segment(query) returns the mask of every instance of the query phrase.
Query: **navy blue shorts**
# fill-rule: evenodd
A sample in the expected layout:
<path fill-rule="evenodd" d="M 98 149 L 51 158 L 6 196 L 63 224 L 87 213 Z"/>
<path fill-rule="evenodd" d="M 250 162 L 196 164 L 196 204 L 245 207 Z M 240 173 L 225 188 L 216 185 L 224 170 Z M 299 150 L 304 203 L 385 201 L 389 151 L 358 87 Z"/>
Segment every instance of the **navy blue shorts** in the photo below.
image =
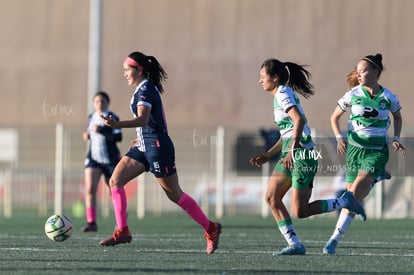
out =
<path fill-rule="evenodd" d="M 116 164 L 117 163 L 109 164 L 103 164 L 99 163 L 94 160 L 88 155 L 85 159 L 84 166 L 86 168 L 99 168 L 105 176 L 106 178 L 110 178 L 115 168 Z"/>
<path fill-rule="evenodd" d="M 147 139 L 145 143 L 146 145 L 146 151 L 144 152 L 140 151 L 136 146 L 132 147 L 126 154 L 126 156 L 135 160 L 141 163 L 146 167 L 146 171 L 152 172 L 156 178 L 161 178 L 166 177 L 172 175 L 176 173 L 175 157 L 175 153 L 174 146 L 172 142 L 169 138 L 167 138 L 160 141 L 154 138 L 153 142 Z"/>

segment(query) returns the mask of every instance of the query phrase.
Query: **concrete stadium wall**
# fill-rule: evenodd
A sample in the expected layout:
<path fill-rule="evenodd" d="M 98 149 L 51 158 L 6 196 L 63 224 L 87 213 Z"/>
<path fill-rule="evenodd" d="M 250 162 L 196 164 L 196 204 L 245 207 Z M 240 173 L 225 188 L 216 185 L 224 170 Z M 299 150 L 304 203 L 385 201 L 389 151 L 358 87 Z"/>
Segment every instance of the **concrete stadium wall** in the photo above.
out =
<path fill-rule="evenodd" d="M 406 134 L 414 129 L 414 110 L 411 106 L 411 78 L 414 72 L 413 1 L 407 0 L 255 0 L 140 0 L 103 0 L 102 82 L 101 88 L 109 92 L 112 98 L 111 108 L 123 118 L 130 117 L 128 103 L 132 91 L 123 77 L 122 62 L 126 55 L 136 50 L 156 56 L 169 74 L 164 100 L 170 127 L 213 127 L 221 125 L 242 129 L 256 129 L 260 127 L 272 127 L 272 99 L 258 85 L 258 70 L 262 61 L 269 57 L 310 65 L 317 94 L 308 101 L 302 100 L 312 127 L 321 133 L 330 134 L 329 117 L 339 98 L 346 90 L 345 76 L 360 58 L 368 54 L 383 53 L 385 69 L 382 78 L 384 85 L 399 95 L 403 107 L 404 123 Z M 69 126 L 84 125 L 86 116 L 89 1 L 79 0 L 3 0 L 0 9 L 1 38 L 0 55 L 0 78 L 1 108 L 0 127 L 52 125 L 60 121 Z"/>

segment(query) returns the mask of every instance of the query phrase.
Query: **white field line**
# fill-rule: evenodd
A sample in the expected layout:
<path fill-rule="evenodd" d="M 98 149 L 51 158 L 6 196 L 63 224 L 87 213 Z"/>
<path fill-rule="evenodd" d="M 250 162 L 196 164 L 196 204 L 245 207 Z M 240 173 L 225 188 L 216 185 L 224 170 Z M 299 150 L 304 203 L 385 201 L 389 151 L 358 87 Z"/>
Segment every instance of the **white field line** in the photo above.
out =
<path fill-rule="evenodd" d="M 1 246 L 0 251 L 32 251 L 37 252 L 35 251 L 44 252 L 59 252 L 62 250 L 60 249 L 49 249 L 41 248 L 43 249 L 38 248 L 28 247 L 2 247 Z"/>
<path fill-rule="evenodd" d="M 201 233 L 199 238 L 195 238 L 193 234 L 133 234 L 133 240 L 139 241 L 140 240 L 153 240 L 169 242 L 181 241 L 190 242 L 197 242 L 204 238 Z M 364 242 L 347 240 L 343 240 L 340 244 L 350 245 L 355 244 L 368 246 L 387 245 L 394 246 L 399 242 L 395 240 L 387 242 L 381 241 Z M 0 240 L 3 239 L 44 239 L 48 240 L 46 236 L 33 235 L 33 236 L 26 235 L 22 236 L 23 235 L 16 236 L 5 234 L 0 234 Z M 90 240 L 97 240 L 99 241 L 108 235 L 91 234 L 86 237 Z M 324 245 L 327 241 L 317 240 L 305 240 L 302 242 L 306 245 L 307 244 L 320 244 Z M 412 236 L 398 236 L 397 240 L 406 239 L 414 239 L 414 235 Z M 79 237 L 75 234 L 69 239 L 85 240 L 85 236 Z M 281 246 L 285 245 L 285 241 L 281 240 L 280 243 Z M 264 238 L 272 238 L 275 236 L 264 236 Z M 275 242 L 275 245 L 279 245 L 279 242 Z M 246 241 L 250 241 L 247 238 Z"/>
<path fill-rule="evenodd" d="M 179 240 L 189 242 L 199 242 L 202 237 L 195 239 L 193 234 L 146 234 L 143 235 L 139 234 L 135 234 L 134 236 L 136 240 L 151 240 L 155 239 L 159 241 L 175 241 Z M 153 248 L 145 248 L 135 249 L 134 251 L 138 253 L 197 253 L 204 254 L 205 250 L 193 249 L 159 249 L 151 247 Z M 238 249 L 224 250 L 219 248 L 215 253 L 222 254 L 271 254 L 278 249 L 276 248 L 273 250 L 260 250 Z M 59 248 L 54 249 L 52 248 L 18 247 L 4 247 L 0 247 L 0 252 L 5 251 L 22 251 L 45 252 L 57 252 L 62 250 Z M 336 256 L 375 256 L 404 257 L 414 257 L 414 253 L 403 254 L 389 253 L 348 253 L 346 254 L 339 254 Z M 382 242 L 378 241 L 368 242 L 342 241 L 341 243 L 350 245 L 351 244 L 355 244 L 369 246 L 382 246 L 391 245 L 395 246 L 396 242 Z M 45 239 L 45 241 L 49 241 L 46 236 L 16 236 L 5 234 L 0 234 L 0 239 Z M 303 243 L 311 243 L 324 245 L 326 241 L 306 240 Z M 104 236 L 90 235 L 88 239 L 100 241 Z M 307 255 L 322 255 L 321 251 L 316 253 L 307 251 Z M 71 239 L 78 240 L 84 240 L 84 237 L 80 237 L 72 236 Z M 103 251 L 107 251 L 115 248 L 111 247 L 102 247 Z M 70 249 L 69 247 L 65 246 L 65 250 Z M 279 245 L 282 247 L 284 243 Z"/>
<path fill-rule="evenodd" d="M 187 249 L 136 249 L 135 252 L 140 253 L 168 253 L 172 254 L 177 253 L 181 254 L 185 253 L 192 254 L 196 253 L 201 254 L 205 254 L 205 250 Z M 0 251 L 20 251 L 43 252 L 58 252 L 62 250 L 60 249 L 36 248 L 29 247 L 0 247 Z M 341 254 L 336 256 L 371 256 L 376 257 L 380 256 L 395 257 L 414 257 L 414 254 L 405 254 L 383 253 L 350 253 L 348 254 Z M 273 254 L 274 250 L 270 251 L 260 250 L 226 250 L 218 249 L 215 254 Z M 307 255 L 322 255 L 322 253 L 317 253 L 307 252 Z M 104 252 L 114 248 L 103 248 Z M 331 256 L 325 256 L 328 257 L 333 257 Z M 67 247 L 64 249 L 67 250 Z"/>

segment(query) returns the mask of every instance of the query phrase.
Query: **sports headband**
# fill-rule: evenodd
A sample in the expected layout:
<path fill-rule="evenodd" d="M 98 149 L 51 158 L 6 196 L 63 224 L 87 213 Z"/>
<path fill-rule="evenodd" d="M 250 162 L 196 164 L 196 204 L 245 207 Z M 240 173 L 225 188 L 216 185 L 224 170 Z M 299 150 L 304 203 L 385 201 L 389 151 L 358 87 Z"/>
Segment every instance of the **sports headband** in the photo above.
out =
<path fill-rule="evenodd" d="M 142 68 L 142 66 L 137 62 L 133 59 L 129 57 L 126 57 L 124 61 L 124 63 L 128 65 L 133 67 Z"/>
<path fill-rule="evenodd" d="M 381 72 L 382 70 L 382 68 L 372 60 L 367 57 L 363 58 L 363 60 L 367 61 L 373 65 Z"/>

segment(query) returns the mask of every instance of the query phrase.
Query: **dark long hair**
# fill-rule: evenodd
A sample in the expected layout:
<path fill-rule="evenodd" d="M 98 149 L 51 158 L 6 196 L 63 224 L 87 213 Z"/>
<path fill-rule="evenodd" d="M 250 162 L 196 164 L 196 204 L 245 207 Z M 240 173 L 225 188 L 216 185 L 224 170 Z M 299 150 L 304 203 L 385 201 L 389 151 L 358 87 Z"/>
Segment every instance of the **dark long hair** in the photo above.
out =
<path fill-rule="evenodd" d="M 154 83 L 161 93 L 165 92 L 164 91 L 163 84 L 167 79 L 168 78 L 167 74 L 156 58 L 152 56 L 148 56 L 140 52 L 134 52 L 128 55 L 128 57 L 129 57 L 136 61 L 143 69 L 146 77 Z"/>
<path fill-rule="evenodd" d="M 310 83 L 311 73 L 305 69 L 305 65 L 299 65 L 295 63 L 291 62 L 282 62 L 276 59 L 271 58 L 264 61 L 260 68 L 265 68 L 266 72 L 272 77 L 278 75 L 280 80 L 280 84 L 289 86 L 298 93 L 302 95 L 303 97 L 308 98 L 315 93 L 313 84 Z"/>

